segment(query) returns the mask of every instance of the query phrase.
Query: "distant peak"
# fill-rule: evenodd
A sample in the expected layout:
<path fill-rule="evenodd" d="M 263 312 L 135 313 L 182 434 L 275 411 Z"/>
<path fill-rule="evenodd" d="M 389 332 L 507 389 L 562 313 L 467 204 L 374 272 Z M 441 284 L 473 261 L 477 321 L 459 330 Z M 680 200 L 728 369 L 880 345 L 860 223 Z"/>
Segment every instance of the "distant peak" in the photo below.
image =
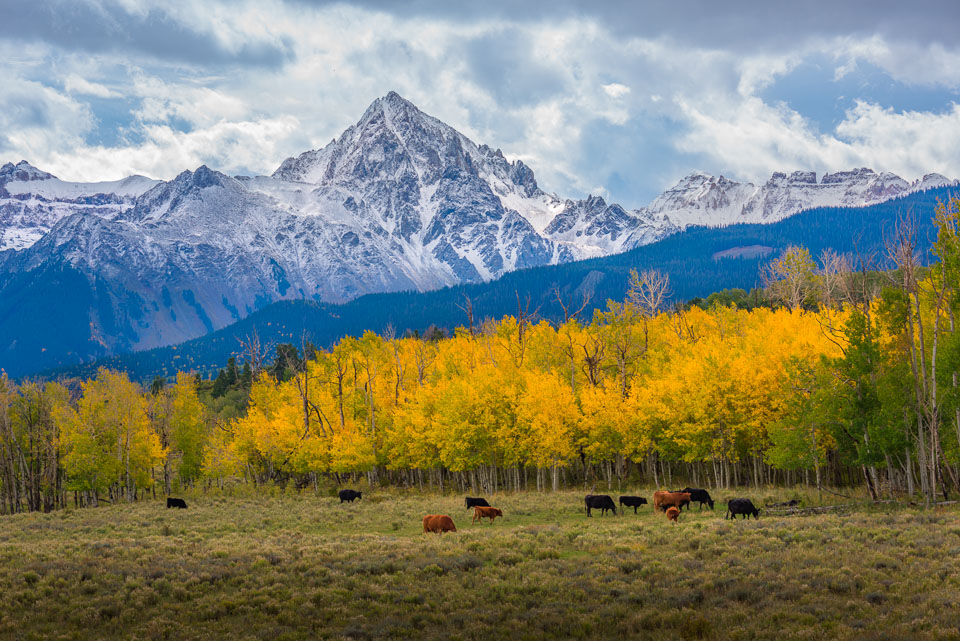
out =
<path fill-rule="evenodd" d="M 365 112 L 361 121 L 367 120 L 371 117 L 387 110 L 394 112 L 404 112 L 419 113 L 420 110 L 411 102 L 405 99 L 394 91 L 389 91 L 385 96 L 378 98 L 372 102 Z"/>
<path fill-rule="evenodd" d="M 697 170 L 691 172 L 679 180 L 672 190 L 686 189 L 715 180 L 715 176 L 703 171 Z"/>
<path fill-rule="evenodd" d="M 831 184 L 855 182 L 859 179 L 870 178 L 877 174 L 872 168 L 861 167 L 850 170 L 824 174 L 821 180 L 821 184 Z"/>
<path fill-rule="evenodd" d="M 771 177 L 767 182 L 767 186 L 773 186 L 778 184 L 803 185 L 817 185 L 816 171 L 796 170 L 788 175 L 784 172 L 774 172 Z"/>
<path fill-rule="evenodd" d="M 38 169 L 25 160 L 22 160 L 15 165 L 9 162 L 0 167 L 0 176 L 10 177 L 11 180 L 26 181 L 53 179 L 53 175 Z"/>
<path fill-rule="evenodd" d="M 924 175 L 921 179 L 914 181 L 912 188 L 915 191 L 919 191 L 936 188 L 947 187 L 953 187 L 959 185 L 960 181 L 949 179 L 938 173 L 929 173 Z"/>
<path fill-rule="evenodd" d="M 201 188 L 219 185 L 224 185 L 229 178 L 228 176 L 210 168 L 205 164 L 192 171 L 186 170 L 182 172 L 170 182 L 177 184 L 188 185 L 193 188 Z"/>

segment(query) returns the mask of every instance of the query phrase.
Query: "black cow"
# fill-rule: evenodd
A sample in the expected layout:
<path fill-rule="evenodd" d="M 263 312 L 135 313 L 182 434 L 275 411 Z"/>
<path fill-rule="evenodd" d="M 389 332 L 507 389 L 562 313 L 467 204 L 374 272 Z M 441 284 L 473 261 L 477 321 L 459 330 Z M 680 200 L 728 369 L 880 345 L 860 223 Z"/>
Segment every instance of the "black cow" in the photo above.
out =
<path fill-rule="evenodd" d="M 745 519 L 748 519 L 751 514 L 753 515 L 755 519 L 758 519 L 759 511 L 749 499 L 741 498 L 737 498 L 728 500 L 728 511 L 724 518 L 730 518 L 731 516 L 735 519 L 738 514 L 742 514 Z"/>
<path fill-rule="evenodd" d="M 341 504 L 345 501 L 352 503 L 355 499 L 362 499 L 362 492 L 357 491 L 349 489 L 339 490 L 339 496 Z"/>
<path fill-rule="evenodd" d="M 714 509 L 714 501 L 706 490 L 686 487 L 681 491 L 691 494 L 691 502 L 699 502 L 699 509 L 702 510 L 703 505 L 707 504 L 711 510 Z"/>
<path fill-rule="evenodd" d="M 176 498 L 168 497 L 166 505 L 167 508 L 174 508 L 187 509 L 187 505 L 185 501 L 181 498 Z"/>
<path fill-rule="evenodd" d="M 467 509 L 474 507 L 490 507 L 488 502 L 483 498 L 465 497 L 465 505 Z"/>
<path fill-rule="evenodd" d="M 585 501 L 587 516 L 591 517 L 591 509 L 601 509 L 601 515 L 604 516 L 606 511 L 609 509 L 616 515 L 616 507 L 612 498 L 608 495 L 586 495 Z"/>
<path fill-rule="evenodd" d="M 621 507 L 625 506 L 634 508 L 635 514 L 637 514 L 637 509 L 638 507 L 648 503 L 645 498 L 637 496 L 619 496 L 619 504 Z"/>

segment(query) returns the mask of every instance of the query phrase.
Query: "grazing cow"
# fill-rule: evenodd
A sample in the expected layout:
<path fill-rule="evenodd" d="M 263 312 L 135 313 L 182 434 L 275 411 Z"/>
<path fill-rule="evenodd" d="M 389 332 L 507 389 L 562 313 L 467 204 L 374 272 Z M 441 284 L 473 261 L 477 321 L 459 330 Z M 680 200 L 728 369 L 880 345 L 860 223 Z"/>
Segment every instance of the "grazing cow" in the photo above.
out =
<path fill-rule="evenodd" d="M 446 532 L 457 532 L 456 528 L 451 518 L 446 515 L 426 515 L 423 519 L 423 529 L 424 533 L 432 532 L 440 534 Z"/>
<path fill-rule="evenodd" d="M 345 501 L 352 503 L 355 499 L 362 499 L 362 492 L 349 489 L 339 490 L 339 496 L 341 504 Z"/>
<path fill-rule="evenodd" d="M 680 511 L 685 506 L 689 505 L 691 501 L 691 494 L 684 492 L 678 492 L 656 491 L 653 496 L 655 510 L 665 511 L 668 507 L 672 506 L 677 507 Z"/>
<path fill-rule="evenodd" d="M 185 501 L 181 498 L 176 498 L 168 497 L 166 505 L 167 508 L 174 508 L 187 509 L 187 505 Z"/>
<path fill-rule="evenodd" d="M 482 518 L 489 518 L 492 524 L 494 520 L 498 516 L 502 518 L 503 514 L 501 510 L 497 508 L 488 506 L 475 506 L 474 511 L 473 522 L 480 521 L 482 524 Z"/>
<path fill-rule="evenodd" d="M 586 495 L 585 501 L 587 516 L 591 517 L 591 509 L 601 509 L 601 516 L 604 516 L 606 511 L 611 510 L 615 516 L 616 514 L 616 507 L 612 498 L 608 495 Z"/>
<path fill-rule="evenodd" d="M 678 522 L 678 518 L 680 514 L 680 510 L 678 508 L 670 506 L 666 511 L 667 519 L 676 523 Z"/>
<path fill-rule="evenodd" d="M 483 498 L 465 497 L 465 506 L 467 509 L 478 506 L 485 507 L 489 507 L 489 503 Z"/>
<path fill-rule="evenodd" d="M 752 514 L 756 520 L 758 519 L 759 511 L 749 499 L 741 498 L 736 498 L 728 500 L 728 511 L 724 518 L 730 518 L 731 516 L 735 519 L 738 514 L 742 514 L 745 520 Z"/>
<path fill-rule="evenodd" d="M 645 498 L 636 496 L 619 496 L 619 506 L 633 507 L 636 515 L 638 507 L 648 503 Z"/>
<path fill-rule="evenodd" d="M 714 508 L 714 501 L 706 490 L 702 489 L 692 488 L 687 487 L 680 491 L 682 492 L 689 493 L 691 497 L 691 502 L 699 502 L 699 509 L 702 510 L 704 504 L 707 504 L 712 511 Z"/>

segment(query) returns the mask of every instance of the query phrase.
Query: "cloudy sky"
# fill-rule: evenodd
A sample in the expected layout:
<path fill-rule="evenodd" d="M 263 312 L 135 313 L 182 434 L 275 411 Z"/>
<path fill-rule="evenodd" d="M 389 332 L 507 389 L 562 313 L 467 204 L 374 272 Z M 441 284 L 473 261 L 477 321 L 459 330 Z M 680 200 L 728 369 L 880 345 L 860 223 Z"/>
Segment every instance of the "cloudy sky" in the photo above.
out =
<path fill-rule="evenodd" d="M 542 187 L 568 197 L 597 193 L 630 207 L 642 205 L 691 170 L 762 182 L 775 170 L 833 171 L 860 166 L 892 171 L 910 180 L 932 171 L 960 178 L 960 2 L 935 2 L 742 2 L 738 1 L 524 2 L 358 2 L 291 1 L 0 0 L 0 162 L 26 160 L 67 180 L 108 180 L 135 173 L 166 179 L 203 163 L 231 174 L 271 173 L 285 157 L 322 146 L 359 118 L 370 101 L 393 90 L 468 135 L 532 166 Z"/>

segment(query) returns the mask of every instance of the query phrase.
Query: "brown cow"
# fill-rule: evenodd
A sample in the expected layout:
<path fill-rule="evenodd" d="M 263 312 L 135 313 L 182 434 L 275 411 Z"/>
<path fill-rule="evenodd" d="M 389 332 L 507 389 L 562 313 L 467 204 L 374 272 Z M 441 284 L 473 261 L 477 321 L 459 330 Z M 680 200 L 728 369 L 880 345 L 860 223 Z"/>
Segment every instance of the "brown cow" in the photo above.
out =
<path fill-rule="evenodd" d="M 424 533 L 431 532 L 437 533 L 450 532 L 457 532 L 456 528 L 451 518 L 446 515 L 426 515 L 423 519 L 423 527 Z"/>
<path fill-rule="evenodd" d="M 658 491 L 653 494 L 654 508 L 656 510 L 664 511 L 668 507 L 672 506 L 676 507 L 680 510 L 691 502 L 691 497 L 690 493 L 680 492 L 674 492 Z"/>
<path fill-rule="evenodd" d="M 671 506 L 666 511 L 667 519 L 676 523 L 680 514 L 680 510 L 678 508 Z"/>
<path fill-rule="evenodd" d="M 496 517 L 503 517 L 503 513 L 500 509 L 493 507 L 474 506 L 474 511 L 473 522 L 479 521 L 482 522 L 483 517 L 489 518 L 492 524 Z"/>

